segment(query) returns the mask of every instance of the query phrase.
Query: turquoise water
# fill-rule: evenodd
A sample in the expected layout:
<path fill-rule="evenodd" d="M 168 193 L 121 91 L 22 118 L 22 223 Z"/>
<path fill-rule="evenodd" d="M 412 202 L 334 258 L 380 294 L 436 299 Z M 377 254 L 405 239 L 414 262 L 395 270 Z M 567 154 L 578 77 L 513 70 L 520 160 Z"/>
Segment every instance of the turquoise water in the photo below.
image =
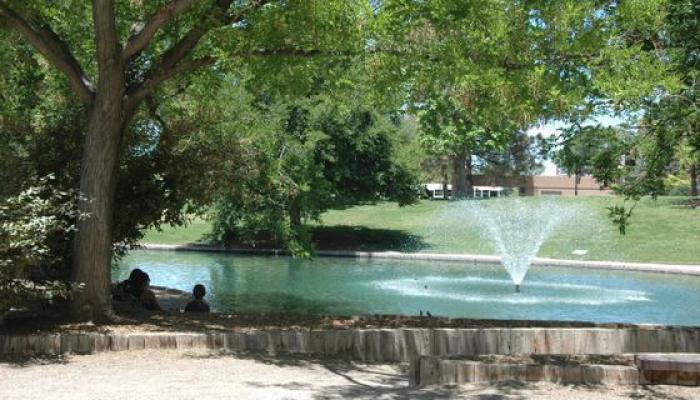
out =
<path fill-rule="evenodd" d="M 497 319 L 577 320 L 581 321 L 647 323 L 700 326 L 700 277 L 614 271 L 601 271 L 535 266 L 529 271 L 522 285 L 522 293 L 514 293 L 512 282 L 502 266 L 395 260 L 365 260 L 319 257 L 312 260 L 298 260 L 287 257 L 233 255 L 213 253 L 134 251 L 113 268 L 113 279 L 125 279 L 131 269 L 138 267 L 149 273 L 152 284 L 190 291 L 194 284 L 201 283 L 208 288 L 207 299 L 216 311 L 233 313 L 270 312 L 353 315 L 364 314 L 393 314 L 418 315 L 421 310 L 440 316 Z"/>

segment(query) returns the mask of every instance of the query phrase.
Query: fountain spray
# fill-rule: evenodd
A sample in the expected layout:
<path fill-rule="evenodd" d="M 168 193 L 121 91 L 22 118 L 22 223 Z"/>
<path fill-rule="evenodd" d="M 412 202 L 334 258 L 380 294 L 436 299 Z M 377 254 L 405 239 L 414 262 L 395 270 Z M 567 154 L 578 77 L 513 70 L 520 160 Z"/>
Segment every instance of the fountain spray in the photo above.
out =
<path fill-rule="evenodd" d="M 520 287 L 526 274 L 541 246 L 560 224 L 575 218 L 577 210 L 575 206 L 568 203 L 547 198 L 535 199 L 505 198 L 478 202 L 466 201 L 459 204 L 461 212 L 467 212 L 471 219 L 479 224 L 482 229 L 482 235 L 491 242 L 492 247 L 500 256 L 502 264 L 510 276 L 515 288 L 516 293 L 520 293 Z"/>

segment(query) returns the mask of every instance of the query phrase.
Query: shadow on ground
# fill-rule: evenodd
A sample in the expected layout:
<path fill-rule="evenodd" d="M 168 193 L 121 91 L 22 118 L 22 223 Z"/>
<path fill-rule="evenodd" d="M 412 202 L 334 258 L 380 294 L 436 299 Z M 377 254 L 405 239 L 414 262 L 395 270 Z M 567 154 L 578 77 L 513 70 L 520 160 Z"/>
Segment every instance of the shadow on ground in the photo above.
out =
<path fill-rule="evenodd" d="M 698 198 L 691 198 L 673 201 L 670 203 L 673 204 L 676 208 L 693 209 L 700 209 L 700 197 Z"/>
<path fill-rule="evenodd" d="M 528 399 L 534 394 L 543 395 L 542 389 L 535 384 L 512 381 L 486 385 L 446 386 L 434 386 L 418 388 L 411 388 L 408 384 L 408 364 L 359 363 L 347 359 L 308 357 L 301 355 L 277 355 L 273 357 L 251 353 L 247 354 L 222 352 L 196 353 L 184 354 L 182 358 L 195 359 L 217 359 L 221 358 L 244 359 L 284 368 L 291 367 L 324 370 L 341 378 L 346 383 L 326 386 L 307 381 L 277 382 L 272 377 L 268 382 L 250 381 L 243 384 L 257 388 L 275 388 L 295 391 L 313 391 L 313 399 L 344 399 L 348 398 L 363 399 L 441 399 L 466 398 L 483 400 Z M 566 385 L 577 391 L 595 393 L 605 399 L 606 387 L 579 385 Z"/>
<path fill-rule="evenodd" d="M 345 250 L 368 251 L 404 251 L 411 252 L 429 249 L 431 246 L 421 237 L 402 230 L 384 229 L 371 228 L 362 226 L 334 225 L 332 226 L 316 226 L 311 229 L 313 241 L 317 249 L 322 250 Z"/>
<path fill-rule="evenodd" d="M 640 385 L 633 388 L 628 395 L 629 398 L 635 400 L 687 400 L 687 397 L 666 393 L 663 389 L 663 387 L 657 386 Z"/>
<path fill-rule="evenodd" d="M 69 357 L 64 355 L 43 355 L 41 356 L 0 356 L 0 364 L 7 364 L 11 367 L 16 368 L 25 368 L 37 366 L 57 364 L 69 364 Z"/>
<path fill-rule="evenodd" d="M 275 383 L 274 379 L 270 379 L 270 383 L 255 382 L 251 381 L 244 384 L 257 388 L 279 388 L 287 390 L 314 391 L 314 399 L 349 398 L 382 398 L 391 399 L 398 398 L 433 399 L 454 398 L 454 388 L 443 388 L 437 387 L 416 389 L 408 387 L 408 366 L 404 364 L 387 365 L 383 364 L 358 363 L 345 359 L 279 355 L 273 357 L 257 354 L 247 354 L 219 352 L 203 354 L 184 354 L 183 358 L 201 359 L 224 358 L 229 357 L 237 359 L 245 359 L 279 367 L 296 367 L 322 369 L 343 379 L 347 384 L 342 385 L 324 386 L 306 382 L 294 382 Z"/>

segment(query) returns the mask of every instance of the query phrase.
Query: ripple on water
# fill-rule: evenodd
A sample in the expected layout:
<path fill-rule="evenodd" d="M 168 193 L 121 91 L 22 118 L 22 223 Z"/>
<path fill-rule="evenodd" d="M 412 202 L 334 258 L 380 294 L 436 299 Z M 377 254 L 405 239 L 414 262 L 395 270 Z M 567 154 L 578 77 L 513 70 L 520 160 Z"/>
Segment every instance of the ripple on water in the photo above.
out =
<path fill-rule="evenodd" d="M 527 286 L 530 290 L 526 292 L 514 293 L 510 291 L 513 285 L 511 280 L 475 277 L 448 278 L 437 276 L 430 276 L 417 279 L 408 278 L 377 281 L 370 283 L 381 290 L 389 290 L 404 296 L 417 297 L 426 297 L 471 303 L 490 303 L 513 304 L 547 304 L 590 305 L 594 306 L 635 302 L 646 302 L 651 301 L 646 292 L 633 290 L 605 288 L 601 286 L 539 281 L 528 281 Z M 509 291 L 484 293 L 483 286 L 502 287 Z M 461 284 L 461 287 L 455 288 L 454 284 Z M 468 292 L 479 291 L 477 295 Z"/>

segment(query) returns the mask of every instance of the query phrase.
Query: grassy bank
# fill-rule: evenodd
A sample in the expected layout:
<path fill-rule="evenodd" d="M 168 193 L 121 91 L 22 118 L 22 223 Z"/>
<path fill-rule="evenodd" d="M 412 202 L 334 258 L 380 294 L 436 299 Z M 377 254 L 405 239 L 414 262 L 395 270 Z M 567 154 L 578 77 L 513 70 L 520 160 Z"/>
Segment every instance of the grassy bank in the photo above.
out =
<path fill-rule="evenodd" d="M 557 198 L 561 202 L 575 205 L 579 210 L 578 215 L 562 225 L 542 247 L 539 256 L 556 258 L 700 264 L 700 210 L 679 206 L 680 198 L 643 199 L 636 207 L 632 222 L 625 236 L 620 235 L 607 216 L 606 206 L 622 203 L 621 199 L 612 197 Z M 319 249 L 420 251 L 425 252 L 490 254 L 494 252 L 490 242 L 483 236 L 479 226 L 457 210 L 459 204 L 441 201 L 424 201 L 412 206 L 400 207 L 390 202 L 331 211 L 323 215 L 323 225 L 314 225 L 314 239 Z M 208 221 L 196 220 L 187 227 L 148 232 L 143 243 L 183 244 L 203 241 L 210 228 Z M 572 251 L 578 249 L 587 250 L 586 256 L 573 256 Z M 524 201 L 540 201 L 532 198 L 523 198 Z"/>

